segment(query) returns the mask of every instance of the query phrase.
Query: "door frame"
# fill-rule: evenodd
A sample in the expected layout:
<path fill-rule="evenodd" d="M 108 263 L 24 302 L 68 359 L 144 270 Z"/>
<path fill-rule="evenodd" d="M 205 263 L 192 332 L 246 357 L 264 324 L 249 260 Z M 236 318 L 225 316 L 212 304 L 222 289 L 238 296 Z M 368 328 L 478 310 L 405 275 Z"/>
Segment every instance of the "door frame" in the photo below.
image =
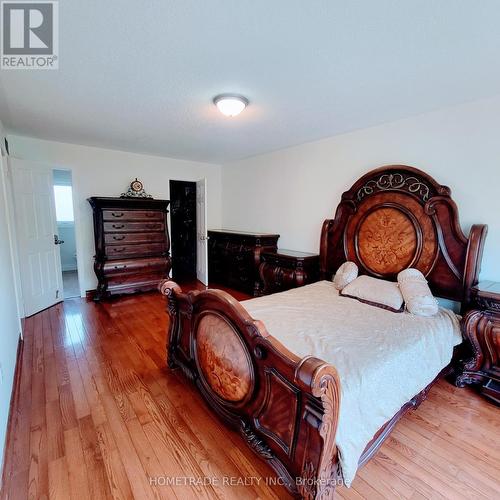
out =
<path fill-rule="evenodd" d="M 77 197 L 78 189 L 77 191 L 74 175 L 74 169 L 69 166 L 58 166 L 56 165 L 52 167 L 52 171 L 57 170 L 69 171 L 71 174 L 72 200 L 73 207 L 74 221 L 75 242 L 76 252 L 78 285 L 81 299 L 86 297 L 86 291 L 82 287 L 82 257 L 83 253 L 80 242 L 79 232 L 77 228 L 80 227 L 80 215 L 75 201 Z"/>
<path fill-rule="evenodd" d="M 200 177 L 195 179 L 191 178 L 181 178 L 169 179 L 169 188 L 168 195 L 169 201 L 171 197 L 170 190 L 170 181 L 194 182 L 195 184 L 201 180 L 205 180 L 206 188 L 205 206 L 207 215 L 206 220 L 207 230 L 208 232 L 208 202 L 209 196 L 208 181 L 207 177 Z M 167 223 L 170 229 L 172 228 L 171 221 L 171 209 L 169 209 L 167 219 Z M 208 258 L 207 260 L 207 277 L 208 275 Z M 170 250 L 171 253 L 171 247 Z"/>
<path fill-rule="evenodd" d="M 13 194 L 13 183 L 11 166 L 10 162 L 10 158 L 8 154 L 3 155 L 3 149 L 0 153 L 0 174 L 4 182 L 4 187 L 5 205 L 7 220 L 7 227 L 11 257 L 11 261 L 14 280 L 14 290 L 16 302 L 18 320 L 21 339 L 24 334 L 22 320 L 25 316 L 24 309 L 24 303 L 21 282 L 19 258 L 15 208 Z"/>
<path fill-rule="evenodd" d="M 15 247 L 15 274 L 16 288 L 18 288 L 18 311 L 21 319 L 26 317 L 24 295 L 21 283 L 21 273 L 19 261 L 19 249 L 20 243 L 17 228 L 17 217 L 14 196 L 14 192 L 13 173 L 14 167 L 10 160 L 25 160 L 12 155 L 7 160 L 7 176 L 8 183 L 7 188 L 9 192 L 9 199 L 8 204 L 12 214 L 13 232 L 13 239 Z M 79 290 L 81 298 L 85 298 L 86 293 L 82 285 L 83 268 L 84 268 L 82 255 L 83 253 L 81 237 L 77 228 L 81 227 L 80 213 L 77 208 L 76 199 L 79 192 L 77 182 L 75 181 L 74 170 L 72 166 L 61 166 L 47 162 L 32 160 L 26 160 L 28 161 L 49 167 L 52 171 L 57 170 L 65 170 L 71 172 L 72 186 L 72 198 L 74 218 L 75 238 L 75 242 L 77 258 L 77 269 Z M 63 296 L 62 301 L 65 301 Z"/>
<path fill-rule="evenodd" d="M 172 279 L 179 279 L 174 277 L 174 265 L 175 255 L 173 251 L 173 247 L 174 235 L 173 231 L 174 229 L 172 221 L 173 204 L 172 203 L 172 183 L 188 183 L 194 185 L 195 193 L 195 206 L 194 204 L 195 216 L 196 214 L 196 181 L 186 180 L 173 179 L 169 179 L 169 214 L 168 212 L 169 220 L 170 246 L 169 250 L 172 260 L 172 264 L 171 273 Z M 196 259 L 195 264 L 193 271 L 193 279 L 196 280 L 197 269 L 196 266 Z M 195 225 L 194 230 L 197 235 L 197 223 L 195 219 Z M 195 257 L 197 257 L 196 253 L 197 236 L 195 240 Z"/>
<path fill-rule="evenodd" d="M 202 208 L 204 216 L 205 230 L 204 242 L 205 254 L 205 259 L 204 257 L 205 265 L 204 274 L 205 282 L 198 278 L 198 261 L 196 268 L 197 277 L 198 281 L 202 282 L 206 286 L 208 286 L 209 280 L 209 274 L 208 251 L 208 205 L 207 201 L 208 195 L 208 182 L 206 176 L 196 181 L 196 210 L 198 214 L 198 184 L 203 182 L 204 190 L 204 205 Z M 198 217 L 197 219 L 197 244 L 196 248 L 197 254 L 197 260 L 198 258 L 198 240 L 199 236 L 198 229 Z"/>

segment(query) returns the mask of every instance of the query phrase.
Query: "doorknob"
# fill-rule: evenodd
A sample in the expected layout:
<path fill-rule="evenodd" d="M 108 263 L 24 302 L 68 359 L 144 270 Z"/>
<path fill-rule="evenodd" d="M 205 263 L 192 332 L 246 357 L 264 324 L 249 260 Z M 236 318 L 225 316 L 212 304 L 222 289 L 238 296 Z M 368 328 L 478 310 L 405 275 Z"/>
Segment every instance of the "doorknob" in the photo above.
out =
<path fill-rule="evenodd" d="M 58 237 L 58 235 L 54 235 L 54 243 L 55 245 L 59 245 L 64 243 L 64 240 L 60 240 Z"/>

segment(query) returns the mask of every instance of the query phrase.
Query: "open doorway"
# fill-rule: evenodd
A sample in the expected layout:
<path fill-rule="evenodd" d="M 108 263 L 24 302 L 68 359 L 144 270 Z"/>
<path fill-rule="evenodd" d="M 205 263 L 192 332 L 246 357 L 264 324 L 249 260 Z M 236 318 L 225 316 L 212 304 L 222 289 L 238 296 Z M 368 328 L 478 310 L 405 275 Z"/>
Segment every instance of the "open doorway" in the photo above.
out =
<path fill-rule="evenodd" d="M 173 279 L 183 282 L 197 280 L 208 286 L 207 201 L 207 186 L 206 179 L 202 179 L 195 182 L 170 180 L 171 229 L 172 267 Z"/>
<path fill-rule="evenodd" d="M 172 265 L 172 275 L 174 280 L 183 281 L 187 281 L 196 280 L 197 268 L 197 229 L 196 214 L 197 210 L 196 203 L 196 182 L 170 180 L 171 231 Z"/>
<path fill-rule="evenodd" d="M 80 290 L 78 276 L 76 245 L 76 237 L 73 204 L 73 199 L 72 178 L 71 171 L 65 170 L 53 169 L 53 183 L 57 229 L 57 236 L 55 236 L 55 243 L 59 246 L 63 283 L 63 297 L 66 299 L 80 296 Z"/>

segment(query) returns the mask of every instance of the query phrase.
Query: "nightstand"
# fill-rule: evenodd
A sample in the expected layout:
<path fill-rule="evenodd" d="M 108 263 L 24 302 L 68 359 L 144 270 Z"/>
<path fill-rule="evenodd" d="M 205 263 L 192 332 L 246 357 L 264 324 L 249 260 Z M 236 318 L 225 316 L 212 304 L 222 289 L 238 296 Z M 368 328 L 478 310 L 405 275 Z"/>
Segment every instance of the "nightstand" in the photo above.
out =
<path fill-rule="evenodd" d="M 265 295 L 275 293 L 302 286 L 318 280 L 319 276 L 319 255 L 310 253 L 279 249 L 277 252 L 263 252 L 261 255 L 261 263 L 259 269 L 260 278 L 262 283 L 262 287 L 261 294 Z"/>
<path fill-rule="evenodd" d="M 455 382 L 457 386 L 462 387 L 467 384 L 478 384 L 482 394 L 500 406 L 500 283 L 485 280 L 472 289 L 472 309 L 464 316 L 464 335 L 471 345 L 473 356 L 465 361 L 459 371 Z"/>

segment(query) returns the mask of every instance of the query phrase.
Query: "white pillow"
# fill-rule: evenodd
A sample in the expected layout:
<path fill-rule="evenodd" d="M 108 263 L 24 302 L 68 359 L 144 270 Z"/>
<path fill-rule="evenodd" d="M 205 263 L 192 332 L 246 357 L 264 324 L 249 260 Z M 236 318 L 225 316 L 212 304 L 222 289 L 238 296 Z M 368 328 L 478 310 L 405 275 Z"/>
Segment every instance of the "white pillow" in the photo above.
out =
<path fill-rule="evenodd" d="M 360 301 L 368 304 L 395 312 L 403 312 L 403 297 L 398 287 L 397 283 L 371 277 L 362 275 L 358 277 L 344 288 L 340 293 L 340 295 L 354 298 Z"/>
<path fill-rule="evenodd" d="M 333 281 L 334 285 L 337 290 L 341 290 L 352 281 L 357 278 L 358 274 L 358 267 L 355 263 L 351 261 L 347 261 L 340 266 L 335 274 Z"/>
<path fill-rule="evenodd" d="M 412 314 L 420 316 L 432 316 L 436 314 L 439 308 L 437 300 L 433 296 L 431 291 L 423 274 L 417 269 L 409 268 L 400 272 L 397 277 L 398 283 L 406 304 L 406 309 Z"/>

